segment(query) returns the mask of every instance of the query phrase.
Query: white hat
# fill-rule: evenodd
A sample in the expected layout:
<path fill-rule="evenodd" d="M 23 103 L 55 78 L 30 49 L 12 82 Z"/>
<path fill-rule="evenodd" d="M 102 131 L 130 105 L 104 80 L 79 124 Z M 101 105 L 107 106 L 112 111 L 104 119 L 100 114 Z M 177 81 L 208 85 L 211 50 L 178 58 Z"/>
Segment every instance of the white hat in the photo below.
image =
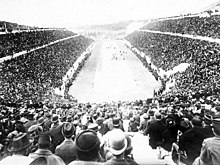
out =
<path fill-rule="evenodd" d="M 109 136 L 108 143 L 109 151 L 114 155 L 119 155 L 125 151 L 127 147 L 127 140 L 126 140 L 124 132 L 120 129 L 113 129 L 110 133 L 110 138 Z"/>

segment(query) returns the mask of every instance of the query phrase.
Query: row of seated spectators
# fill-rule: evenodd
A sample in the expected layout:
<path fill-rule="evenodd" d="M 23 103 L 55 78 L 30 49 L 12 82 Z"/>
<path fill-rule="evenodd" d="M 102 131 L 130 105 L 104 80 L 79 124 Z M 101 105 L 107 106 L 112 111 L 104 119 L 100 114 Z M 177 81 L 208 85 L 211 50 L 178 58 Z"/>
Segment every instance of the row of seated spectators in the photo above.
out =
<path fill-rule="evenodd" d="M 41 49 L 36 50 L 20 56 L 8 61 L 1 63 L 0 82 L 1 80 L 1 90 L 0 90 L 2 98 L 6 101 L 17 103 L 21 103 L 26 101 L 31 100 L 35 102 L 42 100 L 46 96 L 52 94 L 47 92 L 51 90 L 51 89 L 59 87 L 62 85 L 62 79 L 66 73 L 74 63 L 81 54 L 91 43 L 93 41 L 82 36 L 78 36 L 80 37 L 73 38 L 63 41 L 54 44 Z"/>
<path fill-rule="evenodd" d="M 142 51 L 147 55 L 150 56 L 152 62 L 156 67 L 164 69 L 165 71 L 169 70 L 182 63 L 189 63 L 190 65 L 185 72 L 181 73 L 176 73 L 169 78 L 176 80 L 175 90 L 171 91 L 177 93 L 181 92 L 185 92 L 189 93 L 196 92 L 200 90 L 208 91 L 214 94 L 218 94 L 220 91 L 218 84 L 220 83 L 219 74 L 219 65 L 220 60 L 219 56 L 220 52 L 219 45 L 215 43 L 210 43 L 210 42 L 192 39 L 181 37 L 165 35 L 166 34 L 157 34 L 145 32 L 136 32 L 127 37 L 127 40 L 130 41 L 132 45 Z"/>
<path fill-rule="evenodd" d="M 187 34 L 193 35 L 204 36 L 214 38 L 220 38 L 220 26 L 219 28 L 220 20 L 220 15 L 213 15 L 209 17 L 186 17 L 182 18 L 165 20 L 154 22 L 152 22 L 146 25 L 143 29 L 153 30 L 165 32 L 170 32 L 174 33 Z"/>
<path fill-rule="evenodd" d="M 75 35 L 77 34 L 67 30 L 43 30 L 41 31 L 27 31 L 12 33 L 8 33 L 0 35 L 0 58 L 7 56 L 12 55 L 19 52 L 26 50 L 30 50 L 30 49 L 38 47 L 60 39 Z"/>
<path fill-rule="evenodd" d="M 0 107 L 0 133 L 1 159 L 0 163 L 6 163 L 10 165 L 15 159 L 19 162 L 19 157 L 24 156 L 22 160 L 22 164 L 28 164 L 40 157 L 46 158 L 47 165 L 58 164 L 62 165 L 67 164 L 124 164 L 128 165 L 143 164 L 157 164 L 151 160 L 145 159 L 145 162 L 140 162 L 139 157 L 144 154 L 149 154 L 146 149 L 146 153 L 136 153 L 135 157 L 132 156 L 134 147 L 137 151 L 138 146 L 134 146 L 132 142 L 134 133 L 138 132 L 150 137 L 149 144 L 153 149 L 162 147 L 170 153 L 173 147 L 179 145 L 179 149 L 186 157 L 185 161 L 183 160 L 185 164 L 190 164 L 207 148 L 202 146 L 203 140 L 215 136 L 212 131 L 212 125 L 215 117 L 220 118 L 220 96 L 213 97 L 209 95 L 204 96 L 200 93 L 195 95 L 183 97 L 177 95 L 173 98 L 164 97 L 149 101 L 143 100 L 131 102 L 95 103 L 67 103 L 69 104 L 46 102 L 37 107 L 25 104 L 20 107 L 13 107 L 2 105 Z M 211 152 L 202 156 L 202 161 L 207 161 L 219 164 L 219 152 Z M 177 153 L 173 152 L 173 160 L 177 161 L 176 157 Z M 220 120 L 219 121 L 218 127 L 217 137 L 220 133 L 219 127 Z M 219 150 L 219 141 L 215 148 Z M 128 120 L 128 125 L 125 124 L 125 120 Z M 164 164 L 169 164 L 169 162 L 164 161 Z M 209 149 L 213 147 L 207 144 Z M 167 155 L 161 155 L 160 159 Z M 212 159 L 214 155 L 218 159 Z M 27 152 L 16 152 L 25 150 Z M 144 141 L 141 144 L 149 143 Z M 122 131 L 125 132 L 122 136 Z"/>

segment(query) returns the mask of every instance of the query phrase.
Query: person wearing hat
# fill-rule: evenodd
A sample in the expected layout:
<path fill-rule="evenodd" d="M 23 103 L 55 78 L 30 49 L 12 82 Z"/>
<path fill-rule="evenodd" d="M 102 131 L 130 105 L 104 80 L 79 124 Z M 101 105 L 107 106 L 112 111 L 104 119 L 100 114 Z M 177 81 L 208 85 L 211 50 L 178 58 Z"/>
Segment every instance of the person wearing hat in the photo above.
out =
<path fill-rule="evenodd" d="M 139 126 L 138 128 L 139 124 L 135 119 L 133 116 L 132 119 L 131 117 L 128 125 L 128 132 L 138 132 L 139 128 L 138 130 Z"/>
<path fill-rule="evenodd" d="M 28 116 L 28 120 L 24 125 L 26 132 L 29 128 L 30 127 L 33 125 L 37 124 L 37 122 L 34 118 L 34 113 L 29 113 Z"/>
<path fill-rule="evenodd" d="M 47 160 L 47 165 L 65 165 L 64 161 L 58 156 L 52 153 L 50 149 L 51 141 L 51 139 L 48 132 L 44 132 L 39 136 L 38 143 L 38 148 L 35 152 L 30 154 L 29 157 L 33 159 L 36 159 L 40 157 L 45 157 Z"/>
<path fill-rule="evenodd" d="M 187 157 L 185 158 L 181 157 L 181 161 L 186 164 L 188 165 L 189 164 L 191 165 L 194 161 L 200 154 L 200 152 L 202 145 L 204 139 L 208 138 L 208 136 L 204 127 L 203 129 L 202 121 L 200 117 L 194 117 L 191 122 L 191 123 L 193 127 L 184 133 L 179 137 L 179 150 L 186 153 Z"/>
<path fill-rule="evenodd" d="M 72 123 L 67 122 L 66 124 L 65 122 L 62 128 L 62 132 L 65 139 L 61 144 L 56 147 L 55 154 L 60 157 L 62 158 L 66 165 L 70 163 L 72 161 L 76 159 L 76 150 L 75 141 L 74 143 L 73 139 L 75 132 L 75 128 Z"/>
<path fill-rule="evenodd" d="M 98 124 L 98 131 L 102 136 L 105 135 L 109 130 L 110 132 L 110 130 L 107 125 L 107 123 L 106 125 L 103 121 L 105 120 L 101 117 L 99 117 L 96 119 L 96 123 Z"/>
<path fill-rule="evenodd" d="M 109 136 L 106 145 L 106 155 L 107 155 L 109 151 L 113 156 L 103 164 L 107 165 L 129 165 L 129 163 L 125 158 L 125 149 L 126 151 L 128 141 L 127 140 L 125 136 L 125 134 L 122 130 L 118 129 L 115 129 L 109 132 Z"/>
<path fill-rule="evenodd" d="M 71 165 L 83 165 L 81 164 L 88 165 L 94 165 L 98 164 L 103 161 L 102 160 L 99 153 L 100 149 L 100 141 L 96 133 L 96 132 L 93 131 L 88 129 L 83 131 L 77 135 L 75 140 L 76 148 L 76 160 L 68 164 Z"/>
<path fill-rule="evenodd" d="M 143 132 L 147 127 L 147 123 L 149 118 L 147 114 L 145 112 L 143 115 L 143 119 L 140 124 L 139 131 Z"/>
<path fill-rule="evenodd" d="M 0 161 L 0 165 L 15 165 L 13 164 L 20 165 L 28 165 L 34 160 L 26 155 L 30 154 L 29 153 L 29 147 L 31 146 L 32 142 L 29 138 L 27 134 L 28 133 L 21 133 L 13 138 L 12 142 L 10 145 L 9 144 L 8 151 L 13 153 L 12 156 L 9 156 Z"/>
<path fill-rule="evenodd" d="M 62 123 L 59 122 L 59 118 L 58 115 L 54 115 L 52 118 L 52 123 L 53 123 L 50 130 L 51 140 L 52 138 L 51 144 L 52 142 L 52 147 L 51 149 L 54 154 L 55 150 L 55 149 L 58 145 L 62 143 L 64 139 L 64 137 L 62 133 Z"/>
<path fill-rule="evenodd" d="M 205 115 L 204 118 L 203 122 L 203 126 L 206 130 L 208 138 L 209 137 L 214 137 L 214 134 L 212 128 L 213 127 L 212 122 L 212 116 L 210 115 Z"/>
<path fill-rule="evenodd" d="M 220 118 L 218 117 L 216 118 L 214 118 L 212 122 L 213 122 L 213 131 L 215 135 L 214 137 L 208 138 L 204 140 L 202 146 L 201 150 L 200 157 L 199 157 L 194 161 L 193 165 L 219 165 L 220 163 Z"/>
<path fill-rule="evenodd" d="M 147 127 L 144 132 L 143 134 L 145 135 L 149 135 L 149 145 L 153 148 L 151 149 L 155 149 L 160 146 L 161 146 L 161 145 L 163 141 L 163 137 L 162 133 L 166 130 L 166 125 L 167 124 L 163 123 L 162 116 L 159 112 L 157 113 L 155 113 L 156 121 L 152 123 L 148 126 Z"/>
<path fill-rule="evenodd" d="M 49 131 L 51 127 L 52 123 L 51 117 L 53 116 L 48 112 L 49 113 L 46 113 L 45 117 L 46 115 L 46 119 L 44 121 L 44 129 L 47 131 Z"/>
<path fill-rule="evenodd" d="M 112 119 L 113 129 L 121 129 L 124 133 L 124 129 L 122 121 L 120 117 L 115 117 Z"/>

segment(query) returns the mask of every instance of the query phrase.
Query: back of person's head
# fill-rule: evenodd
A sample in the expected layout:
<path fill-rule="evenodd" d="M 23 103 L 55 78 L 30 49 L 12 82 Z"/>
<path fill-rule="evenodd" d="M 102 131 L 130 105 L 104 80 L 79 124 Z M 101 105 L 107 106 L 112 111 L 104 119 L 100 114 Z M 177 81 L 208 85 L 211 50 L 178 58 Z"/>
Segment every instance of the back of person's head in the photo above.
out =
<path fill-rule="evenodd" d="M 62 129 L 63 136 L 67 138 L 71 138 L 74 134 L 75 132 L 75 128 L 73 124 L 69 122 L 65 123 L 64 122 Z"/>
<path fill-rule="evenodd" d="M 195 127 L 202 127 L 202 120 L 198 117 L 194 117 L 191 122 L 193 123 L 191 124 Z"/>
<path fill-rule="evenodd" d="M 51 140 L 49 132 L 44 132 L 39 135 L 38 144 L 38 148 L 43 149 L 49 149 L 50 148 Z"/>
<path fill-rule="evenodd" d="M 86 130 L 77 135 L 75 142 L 76 146 L 76 152 L 77 158 L 78 160 L 89 161 L 95 161 L 99 158 L 100 142 L 100 141 L 96 133 L 97 132 L 95 132 L 91 130 Z"/>
<path fill-rule="evenodd" d="M 213 130 L 216 135 L 220 136 L 220 117 L 216 117 L 218 118 L 214 117 L 213 120 Z"/>
<path fill-rule="evenodd" d="M 114 129 L 110 132 L 109 136 L 110 134 L 110 136 L 107 143 L 109 151 L 115 156 L 117 157 L 123 154 L 124 154 L 125 150 L 126 150 L 128 141 L 127 140 L 125 136 L 125 134 L 122 130 L 118 129 Z"/>
<path fill-rule="evenodd" d="M 40 157 L 32 161 L 29 165 L 47 165 L 47 159 L 44 157 Z"/>

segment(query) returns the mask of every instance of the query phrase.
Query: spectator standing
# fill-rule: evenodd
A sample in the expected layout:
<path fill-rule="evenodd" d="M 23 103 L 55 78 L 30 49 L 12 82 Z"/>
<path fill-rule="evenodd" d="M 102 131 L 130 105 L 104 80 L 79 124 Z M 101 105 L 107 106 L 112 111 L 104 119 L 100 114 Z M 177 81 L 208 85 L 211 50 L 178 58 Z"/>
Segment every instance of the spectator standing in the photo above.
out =
<path fill-rule="evenodd" d="M 63 125 L 62 132 L 65 139 L 61 144 L 56 147 L 55 154 L 62 158 L 66 165 L 70 163 L 71 161 L 76 160 L 76 149 L 75 142 L 73 141 L 75 130 L 75 129 L 72 123 L 71 123 L 68 122 Z"/>
<path fill-rule="evenodd" d="M 11 144 L 8 148 L 9 151 L 13 153 L 13 155 L 11 156 L 9 156 L 0 161 L 0 165 L 15 165 L 13 164 L 20 165 L 29 165 L 32 161 L 33 159 L 27 156 L 29 153 L 29 147 L 31 146 L 32 142 L 33 141 L 30 141 L 27 134 L 26 133 L 22 133 L 14 137 Z"/>
<path fill-rule="evenodd" d="M 35 159 L 39 158 L 40 157 L 45 157 L 47 160 L 47 165 L 65 165 L 64 161 L 58 156 L 54 154 L 50 151 L 50 147 L 51 143 L 50 137 L 48 132 L 46 132 L 42 133 L 39 137 L 38 143 L 38 147 L 37 151 L 34 151 L 36 152 L 30 154 L 29 157 Z"/>

